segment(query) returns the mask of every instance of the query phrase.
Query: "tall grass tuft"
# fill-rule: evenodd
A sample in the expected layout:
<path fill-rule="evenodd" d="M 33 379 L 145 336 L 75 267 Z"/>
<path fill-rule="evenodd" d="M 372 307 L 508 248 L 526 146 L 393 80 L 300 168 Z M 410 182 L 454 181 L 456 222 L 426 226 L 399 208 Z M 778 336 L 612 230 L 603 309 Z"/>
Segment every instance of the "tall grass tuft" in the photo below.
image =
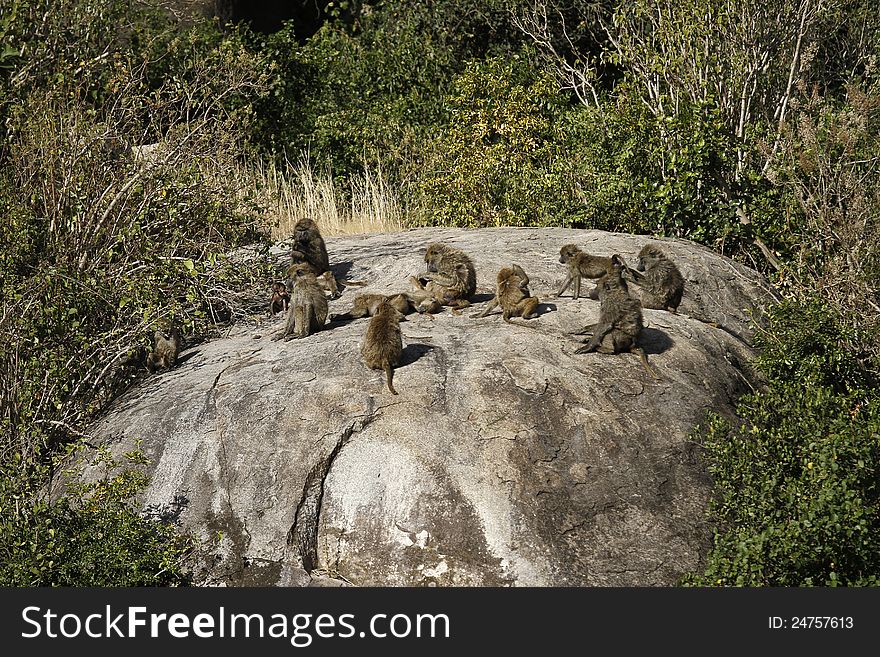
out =
<path fill-rule="evenodd" d="M 278 240 L 289 237 L 297 220 L 305 216 L 312 218 L 318 225 L 324 237 L 330 235 L 401 231 L 405 228 L 404 215 L 399 194 L 389 186 L 381 171 L 365 165 L 362 173 L 351 176 L 342 188 L 334 181 L 330 170 L 316 168 L 305 153 L 296 161 L 285 160 L 281 165 L 274 162 L 256 164 L 253 172 L 254 182 L 260 191 L 261 202 L 266 208 L 266 216 L 272 238 Z"/>

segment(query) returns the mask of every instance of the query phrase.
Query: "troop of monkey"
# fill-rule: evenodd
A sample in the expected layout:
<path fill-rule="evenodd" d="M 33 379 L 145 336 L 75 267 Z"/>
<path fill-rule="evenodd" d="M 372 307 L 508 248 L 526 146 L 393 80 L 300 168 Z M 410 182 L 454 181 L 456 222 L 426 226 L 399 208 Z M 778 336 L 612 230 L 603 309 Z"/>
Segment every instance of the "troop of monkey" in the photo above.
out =
<path fill-rule="evenodd" d="M 330 270 L 326 246 L 317 226 L 311 219 L 303 218 L 294 227 L 290 265 L 285 282 L 277 281 L 272 284 L 268 315 L 286 312 L 285 329 L 272 340 L 307 337 L 330 323 L 370 317 L 361 346 L 362 357 L 369 368 L 384 371 L 389 391 L 394 395 L 393 371 L 400 363 L 403 351 L 400 322 L 408 314 L 415 312 L 429 316 L 447 305 L 456 314 L 470 305 L 470 299 L 476 292 L 476 270 L 470 257 L 459 249 L 440 243 L 429 244 L 425 254 L 426 270 L 410 277 L 411 290 L 388 295 L 371 293 L 358 295 L 347 312 L 328 316 L 328 297 L 334 299 L 340 296 L 339 286 L 365 285 L 364 282 L 336 279 Z M 608 257 L 589 254 L 572 244 L 561 247 L 559 261 L 566 266 L 566 278 L 555 296 L 559 297 L 573 285 L 573 299 L 581 297 L 581 280 L 585 278 L 598 281 L 588 297 L 600 301 L 599 321 L 572 333 L 590 336 L 575 353 L 616 354 L 629 351 L 638 355 L 647 371 L 656 377 L 639 342 L 643 327 L 642 308 L 665 310 L 675 314 L 682 299 L 684 279 L 676 266 L 657 245 L 647 244 L 640 250 L 636 269 L 630 268 L 619 254 Z M 485 317 L 500 306 L 504 322 L 513 323 L 512 318 L 532 319 L 538 316 L 539 298 L 530 294 L 528 274 L 517 263 L 498 271 L 494 296 L 477 318 Z M 173 366 L 179 352 L 180 340 L 176 330 L 155 332 L 155 348 L 146 361 L 150 371 Z M 628 281 L 640 287 L 638 298 L 629 294 Z"/>
<path fill-rule="evenodd" d="M 598 281 L 588 297 L 600 300 L 600 314 L 598 323 L 575 331 L 574 335 L 590 335 L 576 353 L 596 352 L 613 354 L 629 351 L 639 355 L 646 370 L 656 377 L 638 341 L 643 328 L 642 307 L 675 312 L 682 299 L 684 280 L 675 264 L 655 245 L 646 245 L 639 254 L 637 268 L 631 269 L 619 255 L 607 257 L 588 254 L 572 244 L 561 247 L 559 261 L 566 266 L 566 277 L 556 296 L 561 296 L 572 285 L 575 300 L 581 295 L 581 280 L 585 278 Z M 371 293 L 358 295 L 347 312 L 328 316 L 330 323 L 370 317 L 361 346 L 362 357 L 369 369 L 384 370 L 389 391 L 394 395 L 393 371 L 399 364 L 403 352 L 400 324 L 405 315 L 415 312 L 429 316 L 447 305 L 456 314 L 470 305 L 470 299 L 476 292 L 476 270 L 470 257 L 459 249 L 440 243 L 429 244 L 424 257 L 426 270 L 410 277 L 411 289 L 390 295 Z M 269 313 L 287 312 L 284 330 L 274 340 L 306 337 L 325 326 L 328 319 L 327 297 L 338 297 L 338 282 L 330 271 L 325 243 L 315 223 L 309 219 L 300 219 L 294 230 L 291 264 L 286 283 L 277 282 L 272 285 Z M 504 321 L 513 324 L 513 318 L 532 319 L 538 316 L 539 299 L 529 291 L 529 276 L 517 263 L 498 271 L 494 297 L 476 317 L 485 317 L 499 307 Z M 629 293 L 628 281 L 642 288 L 638 299 Z M 341 280 L 344 285 L 363 284 Z"/>

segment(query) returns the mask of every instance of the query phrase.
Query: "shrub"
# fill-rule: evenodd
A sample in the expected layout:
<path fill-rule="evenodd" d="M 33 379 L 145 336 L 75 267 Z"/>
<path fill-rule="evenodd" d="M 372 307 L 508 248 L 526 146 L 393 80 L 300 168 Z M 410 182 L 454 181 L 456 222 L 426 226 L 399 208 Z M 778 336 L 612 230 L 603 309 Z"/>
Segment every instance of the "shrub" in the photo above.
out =
<path fill-rule="evenodd" d="M 541 225 L 560 223 L 573 206 L 573 193 L 562 162 L 561 131 L 567 100 L 558 93 L 554 78 L 533 69 L 525 58 L 520 56 L 508 59 L 495 58 L 471 63 L 455 81 L 453 91 L 446 100 L 450 109 L 450 119 L 436 139 L 428 145 L 422 170 L 416 182 L 416 197 L 424 223 L 459 226 Z"/>
<path fill-rule="evenodd" d="M 177 533 L 172 525 L 143 517 L 133 510 L 135 496 L 145 487 L 147 480 L 139 468 L 144 462 L 142 455 L 132 452 L 121 464 L 105 456 L 100 462 L 105 469 L 105 475 L 92 483 L 73 486 L 66 494 L 51 496 L 44 485 L 50 474 L 49 468 L 16 458 L 0 461 L 0 581 L 5 586 L 162 586 L 187 584 L 186 561 L 193 544 L 192 540 Z"/>
<path fill-rule="evenodd" d="M 880 556 L 880 405 L 871 379 L 848 351 L 846 342 L 833 337 L 847 334 L 840 317 L 817 301 L 805 307 L 790 302 L 771 311 L 770 325 L 763 341 L 765 350 L 758 364 L 771 380 L 766 390 L 744 397 L 737 406 L 739 419 L 736 425 L 714 414 L 699 437 L 718 495 L 711 508 L 718 527 L 704 574 L 687 577 L 687 583 L 701 585 L 788 586 L 876 585 Z"/>

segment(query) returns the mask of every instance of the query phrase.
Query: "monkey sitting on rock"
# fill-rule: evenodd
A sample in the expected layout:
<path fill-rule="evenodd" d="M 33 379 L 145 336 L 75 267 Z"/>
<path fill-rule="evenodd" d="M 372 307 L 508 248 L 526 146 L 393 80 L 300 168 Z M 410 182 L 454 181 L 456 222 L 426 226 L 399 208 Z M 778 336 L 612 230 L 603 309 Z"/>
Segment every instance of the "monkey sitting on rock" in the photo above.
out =
<path fill-rule="evenodd" d="M 481 318 L 487 315 L 500 305 L 504 321 L 510 323 L 512 317 L 521 317 L 525 319 L 531 319 L 537 316 L 538 298 L 531 295 L 529 289 L 529 277 L 519 265 L 513 264 L 512 266 L 503 268 L 498 272 L 496 280 L 496 295 L 482 312 L 475 317 Z"/>
<path fill-rule="evenodd" d="M 578 349 L 574 352 L 580 354 L 595 351 L 605 354 L 616 354 L 626 351 L 638 354 L 645 368 L 652 377 L 656 378 L 656 374 L 649 365 L 643 349 L 637 344 L 643 328 L 643 321 L 640 302 L 629 295 L 627 285 L 623 277 L 623 271 L 627 268 L 619 254 L 611 257 L 611 270 L 601 278 L 598 285 L 600 305 L 600 316 L 598 324 L 587 326 L 574 334 L 581 335 L 592 332 L 592 336 L 585 346 Z"/>
<path fill-rule="evenodd" d="M 641 288 L 641 297 L 642 308 L 664 310 L 675 313 L 682 300 L 684 288 L 684 280 L 679 270 L 672 260 L 656 245 L 647 244 L 641 250 L 638 256 L 639 261 L 635 271 L 629 268 L 625 270 L 625 277 Z"/>
<path fill-rule="evenodd" d="M 179 333 L 175 327 L 164 329 L 156 329 L 154 336 L 154 348 L 148 355 L 146 361 L 146 367 L 152 374 L 160 370 L 169 369 L 175 365 L 181 346 L 181 341 Z"/>
<path fill-rule="evenodd" d="M 291 298 L 284 331 L 272 340 L 306 337 L 319 330 L 325 325 L 328 313 L 328 302 L 311 269 L 306 263 L 291 266 L 292 284 Z"/>
<path fill-rule="evenodd" d="M 440 243 L 433 243 L 428 246 L 424 257 L 427 271 L 410 278 L 416 290 L 410 294 L 416 302 L 416 310 L 421 313 L 431 313 L 439 311 L 442 306 L 451 306 L 454 313 L 470 305 L 469 298 L 476 293 L 476 270 L 469 256 L 459 249 Z"/>

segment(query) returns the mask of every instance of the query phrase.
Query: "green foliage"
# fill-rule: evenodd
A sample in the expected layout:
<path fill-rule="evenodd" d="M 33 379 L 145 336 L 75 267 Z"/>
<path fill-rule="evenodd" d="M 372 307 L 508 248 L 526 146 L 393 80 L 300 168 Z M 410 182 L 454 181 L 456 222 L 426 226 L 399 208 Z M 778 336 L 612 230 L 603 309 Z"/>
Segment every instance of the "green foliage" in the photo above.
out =
<path fill-rule="evenodd" d="M 371 3 L 369 12 L 357 10 L 347 22 L 329 21 L 303 45 L 292 23 L 268 38 L 261 48 L 274 69 L 273 93 L 262 105 L 257 140 L 272 152 L 296 153 L 308 149 L 319 166 L 328 165 L 340 177 L 360 169 L 365 160 L 394 172 L 407 164 L 424 140 L 447 115 L 442 100 L 451 80 L 468 59 L 494 49 L 507 49 L 507 41 L 518 39 L 503 3 L 468 0 L 440 0 L 428 3 L 409 1 Z"/>
<path fill-rule="evenodd" d="M 417 182 L 418 198 L 426 223 L 462 226 L 541 225 L 561 223 L 574 204 L 573 194 L 561 155 L 562 125 L 567 101 L 559 93 L 552 77 L 534 70 L 522 56 L 507 59 L 495 58 L 470 64 L 454 83 L 454 87 L 446 102 L 450 108 L 450 118 L 443 131 L 428 146 L 423 172 Z"/>
<path fill-rule="evenodd" d="M 46 466 L 36 466 L 19 458 L 0 461 L 0 586 L 159 586 L 188 584 L 184 563 L 192 547 L 191 540 L 176 533 L 174 526 L 155 520 L 145 519 L 133 510 L 134 498 L 148 483 L 139 467 L 145 463 L 142 454 L 132 452 L 121 464 L 105 454 L 96 465 L 105 469 L 104 476 L 91 483 L 73 486 L 62 496 L 49 496 L 44 485 L 50 472 Z"/>
<path fill-rule="evenodd" d="M 738 407 L 739 422 L 735 425 L 714 415 L 700 436 L 718 495 L 712 509 L 718 528 L 705 572 L 688 578 L 689 584 L 763 586 L 876 585 L 880 559 L 880 412 L 876 389 L 860 387 L 869 382 L 843 342 L 835 342 L 835 336 L 846 335 L 842 320 L 818 301 L 804 307 L 790 302 L 772 310 L 759 365 L 769 378 L 768 389 L 743 398 Z"/>
<path fill-rule="evenodd" d="M 4 139 L 0 148 L 0 378 L 0 442 L 2 549 L 6 554 L 5 584 L 156 585 L 183 582 L 179 556 L 185 547 L 168 528 L 142 518 L 134 509 L 136 493 L 146 484 L 143 476 L 130 469 L 58 498 L 45 497 L 52 470 L 42 466 L 83 437 L 83 430 L 109 402 L 138 377 L 155 326 L 173 321 L 188 340 L 202 338 L 224 323 L 253 310 L 247 292 L 264 280 L 268 264 L 260 255 L 259 209 L 236 178 L 240 157 L 246 152 L 254 104 L 266 93 L 267 65 L 252 56 L 237 33 L 225 35 L 207 23 L 188 28 L 154 8 L 137 3 L 96 0 L 51 3 L 21 0 L 1 8 L 0 29 L 19 51 L 13 76 L 1 78 Z M 234 252 L 244 244 L 252 247 L 250 259 Z"/>
<path fill-rule="evenodd" d="M 584 108 L 574 117 L 582 133 L 568 143 L 568 155 L 576 169 L 586 226 L 619 231 L 682 237 L 709 244 L 719 244 L 737 233 L 733 209 L 719 186 L 719 174 L 728 164 L 731 148 L 716 110 L 711 104 L 681 107 L 676 115 L 656 117 L 622 84 L 615 100 L 604 103 L 601 108 Z"/>

